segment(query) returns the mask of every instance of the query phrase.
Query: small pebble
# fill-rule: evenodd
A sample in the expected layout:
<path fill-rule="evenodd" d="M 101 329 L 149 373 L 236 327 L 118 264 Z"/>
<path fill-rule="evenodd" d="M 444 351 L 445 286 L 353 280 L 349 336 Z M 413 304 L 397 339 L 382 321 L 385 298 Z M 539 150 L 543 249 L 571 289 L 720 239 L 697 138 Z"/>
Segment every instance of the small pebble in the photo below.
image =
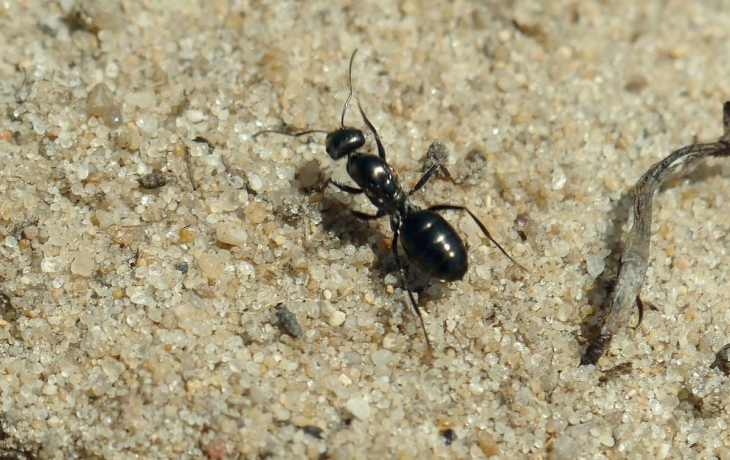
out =
<path fill-rule="evenodd" d="M 375 365 L 381 367 L 387 366 L 391 362 L 393 361 L 393 354 L 390 350 L 384 349 L 380 349 L 372 354 L 372 360 Z"/>
<path fill-rule="evenodd" d="M 485 431 L 481 431 L 477 437 L 477 444 L 479 448 L 485 456 L 490 457 L 495 456 L 499 454 L 499 450 L 498 445 L 493 436 L 489 432 Z"/>
<path fill-rule="evenodd" d="M 94 269 L 95 264 L 93 258 L 93 253 L 87 249 L 81 249 L 77 254 L 75 258 L 71 264 L 71 272 L 76 275 L 87 277 L 89 277 Z"/>
<path fill-rule="evenodd" d="M 604 434 L 598 437 L 598 439 L 601 444 L 607 447 L 613 447 L 615 443 L 615 439 L 609 434 Z"/>
<path fill-rule="evenodd" d="M 246 243 L 248 235 L 246 231 L 240 223 L 229 222 L 225 222 L 219 224 L 216 228 L 216 239 L 222 243 L 234 246 L 241 246 Z"/>
<path fill-rule="evenodd" d="M 149 135 L 156 134 L 158 129 L 158 123 L 156 118 L 152 116 L 144 115 L 138 118 L 136 123 L 139 128 L 145 133 Z"/>
<path fill-rule="evenodd" d="M 118 126 L 122 121 L 121 111 L 117 105 L 112 92 L 105 83 L 99 83 L 92 88 L 87 97 L 86 104 L 86 110 L 88 115 L 100 118 L 106 125 L 111 127 Z"/>
<path fill-rule="evenodd" d="M 611 252 L 607 250 L 603 250 L 596 254 L 590 254 L 585 256 L 586 268 L 588 273 L 591 278 L 595 278 L 599 276 L 605 269 L 605 257 Z"/>
<path fill-rule="evenodd" d="M 267 216 L 267 212 L 265 208 L 259 203 L 253 200 L 245 209 L 244 213 L 247 214 L 249 219 L 252 224 L 259 224 L 265 220 Z"/>
<path fill-rule="evenodd" d="M 300 184 L 303 189 L 308 189 L 313 187 L 319 181 L 321 173 L 319 162 L 316 160 L 312 160 L 305 163 L 301 168 L 298 173 L 298 177 Z"/>
<path fill-rule="evenodd" d="M 118 2 L 108 2 L 92 0 L 78 0 L 68 20 L 73 22 L 76 27 L 83 29 L 91 33 L 95 34 L 102 30 L 117 30 L 121 29 L 128 19 L 124 13 L 124 11 Z"/>
<path fill-rule="evenodd" d="M 348 400 L 345 405 L 346 410 L 355 417 L 361 420 L 367 420 L 370 416 L 371 410 L 368 401 L 363 398 L 359 397 L 353 397 Z"/>
<path fill-rule="evenodd" d="M 186 113 L 186 117 L 189 121 L 193 123 L 197 123 L 203 121 L 205 117 L 203 112 L 200 110 L 194 109 L 192 110 L 188 110 Z"/>
<path fill-rule="evenodd" d="M 214 279 L 218 278 L 222 274 L 224 270 L 224 266 L 217 254 L 208 253 L 204 253 L 199 256 L 198 261 L 200 267 L 202 272 L 206 277 L 210 279 Z"/>
<path fill-rule="evenodd" d="M 333 312 L 329 319 L 329 325 L 332 327 L 337 327 L 341 325 L 345 322 L 346 318 L 346 314 L 344 312 L 340 311 L 337 311 Z"/>
<path fill-rule="evenodd" d="M 260 191 L 263 187 L 263 183 L 261 179 L 257 174 L 250 173 L 246 175 L 249 183 L 249 187 L 254 191 Z"/>
<path fill-rule="evenodd" d="M 191 231 L 186 228 L 181 228 L 178 233 L 179 235 L 179 242 L 183 244 L 187 244 L 192 243 L 195 241 L 195 232 Z"/>
<path fill-rule="evenodd" d="M 558 190 L 562 189 L 565 185 L 567 181 L 567 177 L 564 171 L 557 167 L 553 173 L 553 176 L 551 182 L 551 186 L 552 190 Z"/>
<path fill-rule="evenodd" d="M 384 284 L 387 286 L 393 286 L 398 284 L 399 283 L 399 279 L 394 275 L 389 273 L 384 278 Z"/>

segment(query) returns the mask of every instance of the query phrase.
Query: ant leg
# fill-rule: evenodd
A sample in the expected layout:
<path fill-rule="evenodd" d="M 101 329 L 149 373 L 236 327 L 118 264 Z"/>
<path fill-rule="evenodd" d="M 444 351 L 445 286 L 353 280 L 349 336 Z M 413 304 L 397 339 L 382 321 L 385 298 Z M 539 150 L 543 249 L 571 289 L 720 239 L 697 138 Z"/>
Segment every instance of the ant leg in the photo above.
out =
<path fill-rule="evenodd" d="M 384 211 L 380 210 L 374 215 L 367 214 L 357 211 L 351 210 L 351 213 L 356 217 L 363 220 L 371 220 L 379 218 L 385 215 Z M 363 193 L 363 190 L 343 184 L 337 181 L 331 180 L 330 182 L 342 191 L 353 194 L 359 194 Z"/>
<path fill-rule="evenodd" d="M 419 180 L 417 184 L 413 188 L 413 189 L 408 192 L 408 196 L 412 195 L 423 187 L 430 179 L 436 172 L 436 170 L 442 165 L 438 162 L 432 165 L 424 174 Z"/>
<path fill-rule="evenodd" d="M 495 241 L 489 232 L 481 221 L 467 208 L 463 206 L 447 205 L 438 205 L 427 208 L 432 211 L 452 210 L 466 211 L 473 219 L 478 226 L 491 242 L 495 244 L 498 248 L 507 258 L 524 271 L 527 271 L 522 265 L 517 262 L 504 250 L 500 244 Z"/>
<path fill-rule="evenodd" d="M 331 183 L 342 191 L 353 194 L 359 194 L 363 193 L 363 190 L 343 184 L 337 181 L 331 180 L 330 183 Z"/>
<path fill-rule="evenodd" d="M 378 211 L 375 215 L 371 215 L 367 214 L 357 211 L 352 210 L 351 213 L 356 217 L 363 220 L 372 220 L 377 219 L 385 215 L 385 212 L 381 210 Z"/>
<path fill-rule="evenodd" d="M 375 128 L 366 116 L 360 104 L 359 97 L 358 99 L 358 108 L 360 112 L 364 122 L 373 134 L 375 139 L 378 151 L 378 154 L 381 159 L 385 161 L 386 159 L 385 149 L 384 148 L 380 137 Z"/>
<path fill-rule="evenodd" d="M 379 218 L 386 214 L 384 211 L 380 210 L 374 215 L 367 214 L 357 211 L 351 210 L 351 213 L 356 217 L 363 220 L 371 220 Z M 337 181 L 331 180 L 330 182 L 342 191 L 353 194 L 359 194 L 363 193 L 363 190 L 343 184 Z"/>
<path fill-rule="evenodd" d="M 433 348 L 430 342 L 423 318 L 420 311 L 407 280 L 405 270 L 402 265 L 399 257 L 397 248 L 399 233 L 398 229 L 394 229 L 394 234 L 392 246 L 392 251 L 395 262 L 401 276 L 402 281 L 407 291 L 413 307 L 420 321 L 429 350 Z"/>
<path fill-rule="evenodd" d="M 288 136 L 293 137 L 298 137 L 303 136 L 308 134 L 319 133 L 328 134 L 328 131 L 317 129 L 304 131 L 297 133 L 292 133 L 285 130 L 278 130 L 272 129 L 270 130 L 266 130 L 260 131 L 252 135 L 252 139 L 254 139 L 260 135 L 265 134 L 279 134 Z"/>

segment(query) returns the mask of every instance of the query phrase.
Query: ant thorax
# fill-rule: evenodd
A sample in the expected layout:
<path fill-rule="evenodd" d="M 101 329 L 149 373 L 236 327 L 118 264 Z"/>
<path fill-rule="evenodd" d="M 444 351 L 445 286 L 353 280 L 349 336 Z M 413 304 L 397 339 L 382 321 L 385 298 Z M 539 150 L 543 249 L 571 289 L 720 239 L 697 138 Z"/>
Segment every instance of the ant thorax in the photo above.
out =
<path fill-rule="evenodd" d="M 402 208 L 407 200 L 407 195 L 401 186 L 394 168 L 381 158 L 372 154 L 353 153 L 348 158 L 347 171 L 351 178 L 355 181 L 375 207 L 389 215 Z"/>

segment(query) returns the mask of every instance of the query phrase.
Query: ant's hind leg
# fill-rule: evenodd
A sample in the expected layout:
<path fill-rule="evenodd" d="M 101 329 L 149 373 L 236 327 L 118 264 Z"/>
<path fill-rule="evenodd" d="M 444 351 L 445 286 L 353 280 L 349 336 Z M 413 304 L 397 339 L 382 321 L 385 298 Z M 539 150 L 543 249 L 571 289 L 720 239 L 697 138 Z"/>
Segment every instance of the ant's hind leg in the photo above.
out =
<path fill-rule="evenodd" d="M 403 283 L 406 288 L 409 297 L 413 307 L 420 321 L 424 333 L 425 339 L 430 350 L 432 348 L 421 312 L 417 304 L 411 289 L 407 281 L 405 270 L 400 260 L 397 249 L 399 233 L 396 229 L 393 236 L 392 249 L 393 257 L 400 274 Z"/>
<path fill-rule="evenodd" d="M 526 271 L 526 270 L 522 265 L 515 261 L 491 235 L 482 222 L 467 208 L 463 206 L 447 205 L 438 205 L 427 208 L 430 210 L 433 211 L 454 210 L 461 211 L 466 211 L 472 218 L 482 231 L 492 243 L 496 245 L 499 250 L 512 262 L 523 270 Z"/>

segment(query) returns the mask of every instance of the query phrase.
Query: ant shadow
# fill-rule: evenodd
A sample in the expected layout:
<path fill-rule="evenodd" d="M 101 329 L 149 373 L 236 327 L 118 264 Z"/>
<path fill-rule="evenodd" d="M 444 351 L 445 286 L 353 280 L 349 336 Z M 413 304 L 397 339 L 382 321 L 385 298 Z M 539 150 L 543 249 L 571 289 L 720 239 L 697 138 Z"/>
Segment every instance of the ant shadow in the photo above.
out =
<path fill-rule="evenodd" d="M 322 219 L 321 225 L 327 232 L 336 236 L 341 241 L 342 245 L 350 244 L 357 246 L 369 245 L 374 227 L 373 225 L 354 216 L 350 209 L 350 205 L 344 203 L 334 198 L 325 196 L 320 200 L 321 208 L 320 214 Z"/>
<path fill-rule="evenodd" d="M 581 338 L 579 342 L 589 343 L 600 334 L 601 318 L 607 314 L 610 307 L 609 301 L 616 282 L 621 255 L 623 251 L 622 236 L 622 227 L 627 223 L 633 207 L 633 189 L 622 192 L 618 200 L 614 200 L 612 208 L 608 215 L 608 224 L 603 240 L 603 247 L 611 251 L 604 259 L 604 271 L 594 279 L 593 287 L 588 290 L 586 294 L 587 301 L 593 311 L 581 325 Z"/>
<path fill-rule="evenodd" d="M 385 277 L 390 274 L 397 277 L 398 281 L 396 287 L 400 287 L 403 292 L 404 309 L 411 310 L 406 288 L 402 281 L 389 244 L 378 243 L 388 240 L 392 241 L 392 232 L 389 230 L 384 233 L 381 227 L 383 221 L 388 221 L 388 217 L 384 216 L 380 219 L 370 222 L 357 218 L 351 211 L 360 207 L 354 203 L 346 204 L 334 198 L 324 196 L 320 202 L 322 206 L 321 214 L 322 218 L 321 226 L 329 233 L 336 235 L 343 245 L 351 244 L 357 247 L 368 245 L 375 255 L 373 263 L 369 266 L 371 279 L 379 278 L 381 287 L 385 289 Z M 408 278 L 408 282 L 413 292 L 418 294 L 418 300 L 419 308 L 423 308 L 436 298 L 440 298 L 442 294 L 429 295 L 428 291 L 434 280 L 425 273 L 417 265 L 412 263 L 401 247 L 399 252 Z M 373 243 L 373 235 L 378 235 L 377 242 Z"/>

